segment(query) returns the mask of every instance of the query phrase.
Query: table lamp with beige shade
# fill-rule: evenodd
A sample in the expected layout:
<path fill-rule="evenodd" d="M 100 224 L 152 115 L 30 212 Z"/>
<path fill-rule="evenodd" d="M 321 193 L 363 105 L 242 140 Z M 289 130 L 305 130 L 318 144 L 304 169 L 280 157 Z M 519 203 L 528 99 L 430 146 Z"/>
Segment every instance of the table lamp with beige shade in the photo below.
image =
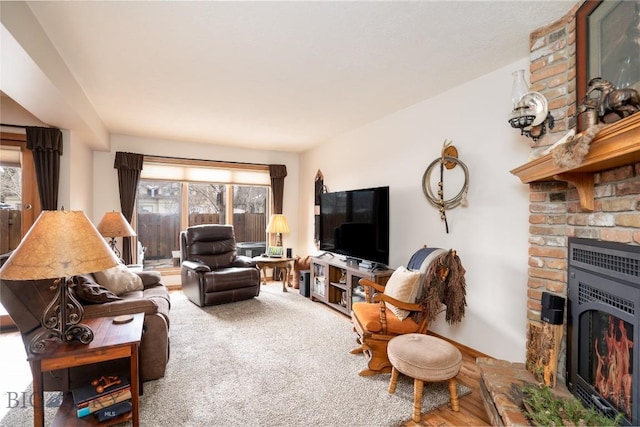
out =
<path fill-rule="evenodd" d="M 93 339 L 93 332 L 89 327 L 81 323 L 84 313 L 82 306 L 70 291 L 73 276 L 105 270 L 118 265 L 118 259 L 94 226 L 82 211 L 62 211 L 43 211 L 4 264 L 0 270 L 0 279 L 15 281 L 54 279 L 53 285 L 56 289 L 56 295 L 44 310 L 41 321 L 44 331 L 37 334 L 30 341 L 28 350 L 32 353 L 45 353 L 50 346 L 63 342 L 76 340 L 88 345 Z"/>
<path fill-rule="evenodd" d="M 269 247 L 269 252 L 268 252 L 270 256 L 282 256 L 282 234 L 291 232 L 290 231 L 286 217 L 282 214 L 272 214 L 270 218 L 269 222 L 266 228 L 266 233 L 275 233 L 275 238 L 274 245 Z"/>
<path fill-rule="evenodd" d="M 118 237 L 131 237 L 136 236 L 136 233 L 121 212 L 114 211 L 105 213 L 103 217 L 97 226 L 97 229 L 103 237 L 110 238 L 109 245 L 120 261 L 124 263 L 121 256 L 121 253 L 117 246 L 116 239 Z"/>

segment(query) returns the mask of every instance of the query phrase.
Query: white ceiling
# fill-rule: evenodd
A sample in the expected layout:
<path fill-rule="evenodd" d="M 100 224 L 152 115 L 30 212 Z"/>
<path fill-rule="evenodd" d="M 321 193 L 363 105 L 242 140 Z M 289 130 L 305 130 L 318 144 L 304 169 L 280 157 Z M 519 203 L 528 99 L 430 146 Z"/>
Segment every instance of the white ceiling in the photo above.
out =
<path fill-rule="evenodd" d="M 560 18 L 576 4 L 571 1 L 431 1 L 323 2 L 291 1 L 283 2 L 145 1 L 141 2 L 51 1 L 27 3 L 110 133 L 286 151 L 301 152 L 325 140 L 419 102 L 448 89 L 529 55 L 529 33 Z"/>

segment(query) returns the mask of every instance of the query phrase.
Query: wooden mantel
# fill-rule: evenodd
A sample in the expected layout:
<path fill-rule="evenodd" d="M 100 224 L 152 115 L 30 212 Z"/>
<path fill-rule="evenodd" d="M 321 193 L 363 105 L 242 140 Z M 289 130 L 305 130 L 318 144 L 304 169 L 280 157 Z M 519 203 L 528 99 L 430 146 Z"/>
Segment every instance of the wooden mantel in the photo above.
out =
<path fill-rule="evenodd" d="M 640 162 L 640 112 L 610 125 L 601 130 L 591 143 L 589 152 L 580 166 L 571 169 L 558 167 L 554 164 L 551 153 L 531 161 L 512 170 L 511 173 L 517 176 L 524 184 L 556 180 L 568 182 L 574 185 L 578 192 L 582 208 L 590 211 L 594 209 L 594 173 L 633 163 Z"/>

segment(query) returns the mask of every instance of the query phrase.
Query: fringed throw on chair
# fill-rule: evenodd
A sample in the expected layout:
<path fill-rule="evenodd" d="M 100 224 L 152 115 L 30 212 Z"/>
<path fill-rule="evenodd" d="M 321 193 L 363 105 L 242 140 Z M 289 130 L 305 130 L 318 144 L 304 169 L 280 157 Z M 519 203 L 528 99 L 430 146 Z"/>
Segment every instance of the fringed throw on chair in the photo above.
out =
<path fill-rule="evenodd" d="M 375 292 L 374 302 L 355 302 L 352 307 L 352 319 L 359 346 L 350 352 L 354 354 L 364 353 L 368 360 L 367 367 L 359 373 L 364 376 L 392 371 L 387 354 L 388 341 L 397 336 L 410 333 L 426 334 L 429 322 L 433 321 L 441 311 L 446 310 L 446 319 L 449 324 L 460 322 L 465 315 L 466 293 L 465 271 L 455 251 L 436 248 L 422 248 L 414 254 L 408 264 L 409 269 L 421 272 L 421 278 L 417 282 L 418 290 L 416 299 L 404 301 L 395 298 L 388 293 L 393 274 L 386 287 L 366 279 L 361 279 L 359 283 Z M 393 310 L 388 309 L 387 304 L 410 313 L 407 318 L 398 318 Z M 400 268 L 396 271 L 404 275 L 405 268 Z M 405 292 L 409 296 L 417 293 Z"/>

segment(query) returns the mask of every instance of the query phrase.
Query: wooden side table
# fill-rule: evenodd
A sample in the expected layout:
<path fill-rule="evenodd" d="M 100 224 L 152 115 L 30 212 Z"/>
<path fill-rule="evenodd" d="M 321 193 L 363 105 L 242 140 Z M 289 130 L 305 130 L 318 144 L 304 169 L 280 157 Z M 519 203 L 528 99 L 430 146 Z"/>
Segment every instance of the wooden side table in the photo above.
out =
<path fill-rule="evenodd" d="M 272 258 L 259 256 L 253 258 L 261 272 L 264 278 L 263 285 L 266 285 L 266 268 L 285 268 L 286 272 L 285 276 L 282 282 L 283 292 L 287 292 L 286 285 L 291 286 L 290 279 L 290 275 L 293 270 L 293 258 Z"/>
<path fill-rule="evenodd" d="M 75 341 L 60 344 L 43 354 L 33 354 L 28 357 L 31 368 L 33 380 L 34 427 L 44 427 L 43 372 L 74 367 L 122 358 L 130 358 L 130 374 L 132 411 L 110 421 L 121 422 L 131 419 L 134 427 L 139 426 L 139 380 L 138 369 L 139 347 L 142 335 L 144 313 L 133 314 L 133 321 L 121 324 L 113 324 L 113 317 L 107 317 L 88 319 L 83 319 L 83 323 L 91 328 L 95 336 L 91 343 L 85 344 Z M 97 420 L 90 416 L 78 418 L 73 403 L 71 393 L 66 393 L 63 403 L 53 421 L 52 426 L 89 425 L 97 424 Z"/>

